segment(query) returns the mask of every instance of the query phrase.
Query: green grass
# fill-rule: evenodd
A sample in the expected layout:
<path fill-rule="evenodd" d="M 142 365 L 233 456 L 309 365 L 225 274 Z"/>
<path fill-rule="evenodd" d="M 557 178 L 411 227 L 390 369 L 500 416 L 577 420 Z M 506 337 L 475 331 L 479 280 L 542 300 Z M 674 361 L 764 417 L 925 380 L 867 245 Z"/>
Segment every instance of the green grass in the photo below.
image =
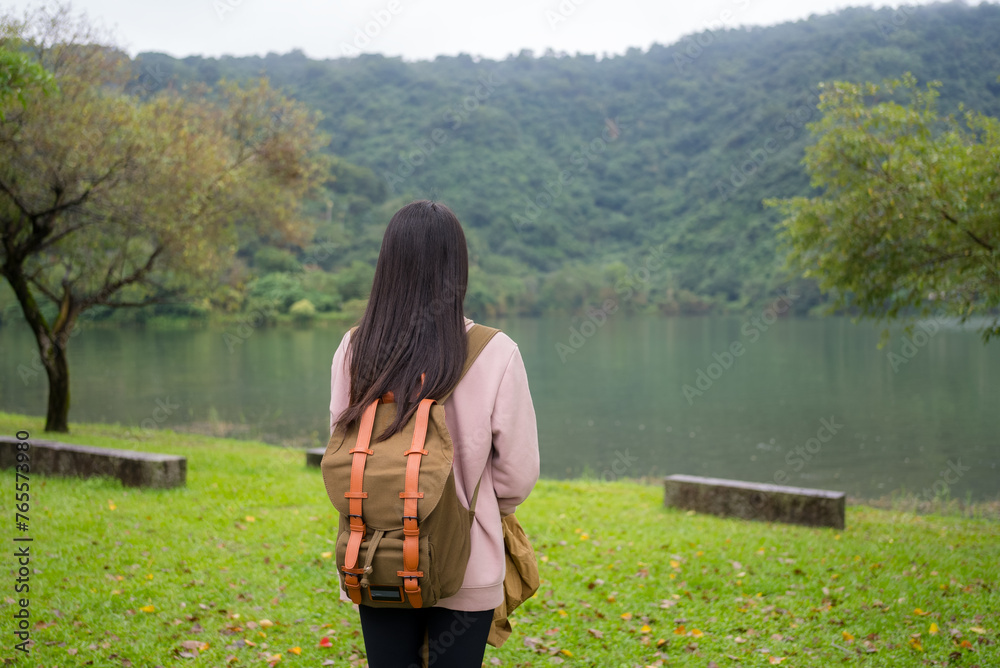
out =
<path fill-rule="evenodd" d="M 858 506 L 848 507 L 846 531 L 729 520 L 664 508 L 660 487 L 635 483 L 543 480 L 517 514 L 536 546 L 543 583 L 537 595 L 516 612 L 514 634 L 502 649 L 487 648 L 486 665 L 675 666 L 794 666 L 864 665 L 868 666 L 999 665 L 1000 592 L 996 583 L 1000 558 L 1000 525 L 989 520 L 907 514 Z M 188 457 L 187 487 L 173 490 L 133 490 L 107 479 L 31 478 L 31 602 L 33 650 L 25 666 L 263 666 L 277 653 L 281 666 L 364 665 L 364 647 L 355 610 L 338 601 L 334 563 L 322 555 L 333 549 L 335 518 L 317 469 L 305 468 L 303 452 L 256 443 L 161 431 L 144 440 L 125 440 L 126 427 L 78 424 L 61 441 L 179 454 Z M 0 601 L 3 642 L 0 657 L 14 661 L 10 621 L 15 608 L 10 580 Z M 41 419 L 0 413 L 0 435 L 25 429 L 43 439 Z M 3 471 L 3 499 L 12 498 L 14 475 Z M 9 515 L 6 541 L 14 537 L 12 504 L 4 503 Z M 332 648 L 318 647 L 322 637 L 329 637 Z"/>

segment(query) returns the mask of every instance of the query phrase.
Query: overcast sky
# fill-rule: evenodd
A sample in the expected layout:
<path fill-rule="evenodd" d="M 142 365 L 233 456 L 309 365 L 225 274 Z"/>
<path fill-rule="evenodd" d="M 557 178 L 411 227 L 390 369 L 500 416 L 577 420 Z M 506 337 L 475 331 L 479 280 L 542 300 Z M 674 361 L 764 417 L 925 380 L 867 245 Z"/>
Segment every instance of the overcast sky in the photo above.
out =
<path fill-rule="evenodd" d="M 369 51 L 416 61 L 463 53 L 497 60 L 527 48 L 539 55 L 547 49 L 600 56 L 621 53 L 631 47 L 646 49 L 653 43 L 670 44 L 682 36 L 709 28 L 775 24 L 858 5 L 899 7 L 899 2 L 820 0 L 410 0 L 160 0 L 74 0 L 72 7 L 113 31 L 116 43 L 133 54 L 143 51 L 160 51 L 176 56 L 263 55 L 269 52 L 285 53 L 297 47 L 313 58 L 335 58 Z M 2 0 L 0 7 L 19 13 L 38 2 Z M 925 0 L 905 4 L 928 4 Z"/>

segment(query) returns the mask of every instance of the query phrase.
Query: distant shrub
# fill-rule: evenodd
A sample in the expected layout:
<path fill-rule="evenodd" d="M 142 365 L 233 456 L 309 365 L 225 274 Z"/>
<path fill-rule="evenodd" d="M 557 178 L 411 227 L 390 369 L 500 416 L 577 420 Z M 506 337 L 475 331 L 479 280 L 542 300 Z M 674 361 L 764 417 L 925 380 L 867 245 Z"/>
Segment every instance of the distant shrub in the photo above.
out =
<path fill-rule="evenodd" d="M 293 319 L 297 323 L 306 323 L 310 322 L 316 317 L 317 311 L 312 302 L 307 299 L 303 299 L 296 302 L 290 307 L 289 312 Z"/>
<path fill-rule="evenodd" d="M 287 250 L 268 246 L 264 246 L 254 253 L 253 260 L 253 265 L 257 272 L 263 274 L 278 272 L 295 272 L 301 270 L 301 265 L 293 253 Z"/>

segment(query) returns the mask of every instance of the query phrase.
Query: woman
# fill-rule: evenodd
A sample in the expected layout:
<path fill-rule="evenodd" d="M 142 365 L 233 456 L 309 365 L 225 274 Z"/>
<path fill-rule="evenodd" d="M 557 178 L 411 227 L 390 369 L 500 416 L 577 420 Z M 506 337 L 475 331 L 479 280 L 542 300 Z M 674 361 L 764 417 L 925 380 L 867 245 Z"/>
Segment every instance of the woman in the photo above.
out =
<path fill-rule="evenodd" d="M 523 363 L 516 344 L 502 332 L 494 335 L 459 383 L 466 356 L 466 332 L 474 323 L 464 316 L 463 305 L 468 275 L 468 254 L 463 230 L 455 214 L 447 206 L 426 200 L 412 202 L 395 213 L 385 230 L 368 305 L 353 336 L 345 334 L 332 363 L 331 434 L 336 426 L 353 424 L 372 400 L 392 391 L 397 403 L 397 420 L 388 430 L 401 429 L 422 398 L 442 396 L 454 387 L 454 392 L 444 403 L 446 424 L 455 446 L 453 468 L 458 499 L 468 508 L 477 482 L 481 481 L 471 533 L 471 551 L 462 589 L 431 607 L 417 610 L 358 606 L 370 668 L 419 667 L 425 639 L 430 667 L 480 667 L 494 610 L 503 600 L 504 554 L 501 514 L 510 513 L 527 497 L 538 477 L 539 461 L 535 416 Z"/>

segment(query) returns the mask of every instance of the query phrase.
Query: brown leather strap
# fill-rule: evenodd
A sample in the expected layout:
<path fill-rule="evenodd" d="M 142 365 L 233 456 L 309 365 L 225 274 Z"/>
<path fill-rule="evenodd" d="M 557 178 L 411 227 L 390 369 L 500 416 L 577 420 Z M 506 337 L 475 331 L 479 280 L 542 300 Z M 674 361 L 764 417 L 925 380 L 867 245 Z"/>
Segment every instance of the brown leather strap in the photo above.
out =
<path fill-rule="evenodd" d="M 408 457 L 404 489 L 399 495 L 404 501 L 403 524 L 404 541 L 403 546 L 403 569 L 396 572 L 404 581 L 404 589 L 412 607 L 417 608 L 422 607 L 421 591 L 417 578 L 423 577 L 423 572 L 419 570 L 419 545 L 418 500 L 425 495 L 419 491 L 419 475 L 421 456 L 428 454 L 424 447 L 429 419 L 429 411 L 435 400 L 423 399 L 418 406 L 410 449 L 403 454 Z"/>
<path fill-rule="evenodd" d="M 366 532 L 366 526 L 362 517 L 362 501 L 369 495 L 362 490 L 364 471 L 367 456 L 374 452 L 369 449 L 378 401 L 376 400 L 367 407 L 361 418 L 358 438 L 354 448 L 349 451 L 353 456 L 351 474 L 350 490 L 343 495 L 350 500 L 349 509 L 350 534 L 347 546 L 344 567 L 345 582 L 348 595 L 355 604 L 361 603 L 360 578 L 364 570 L 357 565 L 359 551 Z"/>

